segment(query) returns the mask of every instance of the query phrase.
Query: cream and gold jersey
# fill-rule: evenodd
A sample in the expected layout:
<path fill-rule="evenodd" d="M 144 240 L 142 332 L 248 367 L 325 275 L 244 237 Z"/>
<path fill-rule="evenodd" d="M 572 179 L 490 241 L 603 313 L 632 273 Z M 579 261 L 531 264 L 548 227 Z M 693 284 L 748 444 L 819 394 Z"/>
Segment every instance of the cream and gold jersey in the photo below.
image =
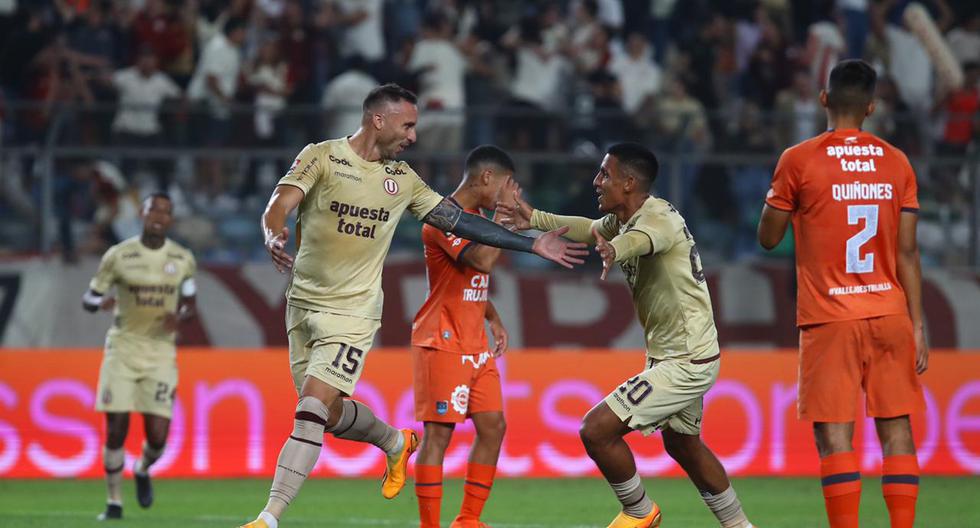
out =
<path fill-rule="evenodd" d="M 617 237 L 632 231 L 642 233 L 651 240 L 652 253 L 630 257 L 620 262 L 632 295 L 639 321 L 644 329 L 647 356 L 657 360 L 672 358 L 703 359 L 716 355 L 719 349 L 710 298 L 697 248 L 683 218 L 669 202 L 650 196 L 631 218 L 621 224 L 613 213 L 594 221 L 583 217 L 559 216 L 534 209 L 531 222 L 535 229 L 550 230 L 562 226 L 569 226 L 568 238 L 577 241 L 594 243 L 591 232 L 593 228 L 616 247 Z"/>
<path fill-rule="evenodd" d="M 115 286 L 117 300 L 114 313 L 114 323 L 109 332 L 110 337 L 121 333 L 173 344 L 175 340 L 175 333 L 164 329 L 165 316 L 176 312 L 181 294 L 181 287 L 186 280 L 192 279 L 196 271 L 196 262 L 191 252 L 168 238 L 161 247 L 156 249 L 147 248 L 137 235 L 113 246 L 104 254 L 97 272 L 90 282 L 89 289 L 100 294 L 106 294 Z"/>
<path fill-rule="evenodd" d="M 289 305 L 310 310 L 380 319 L 383 305 L 382 269 L 397 223 L 406 208 L 420 220 L 440 203 L 443 197 L 429 188 L 405 162 L 393 161 L 367 162 L 354 153 L 347 138 L 306 145 L 279 184 L 299 187 L 305 195 L 299 207 L 297 233 L 298 248 L 287 296 Z"/>
<path fill-rule="evenodd" d="M 717 335 L 709 293 L 695 242 L 683 218 L 670 203 L 662 199 L 651 196 L 627 222 L 621 225 L 613 214 L 602 219 L 602 230 L 621 234 L 631 231 L 638 231 L 649 237 L 653 248 L 652 254 L 630 258 L 620 263 L 631 291 L 639 320 L 644 329 L 648 356 L 657 359 L 680 357 L 698 359 L 712 356 L 718 353 Z"/>

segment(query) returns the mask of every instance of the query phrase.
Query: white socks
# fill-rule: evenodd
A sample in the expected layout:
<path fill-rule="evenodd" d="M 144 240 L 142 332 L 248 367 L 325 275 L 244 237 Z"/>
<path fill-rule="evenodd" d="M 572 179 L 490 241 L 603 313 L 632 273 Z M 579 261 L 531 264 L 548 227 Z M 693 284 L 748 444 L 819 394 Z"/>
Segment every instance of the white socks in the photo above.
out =
<path fill-rule="evenodd" d="M 652 510 L 652 503 L 645 491 L 638 473 L 623 483 L 609 483 L 623 507 L 623 512 L 635 518 L 642 518 L 650 514 Z"/>
<path fill-rule="evenodd" d="M 107 502 L 113 504 L 122 505 L 122 500 L 121 488 L 125 461 L 125 453 L 123 448 L 113 449 L 103 447 L 103 459 L 107 489 Z"/>
<path fill-rule="evenodd" d="M 752 524 L 748 520 L 742 509 L 740 502 L 737 497 L 733 487 L 729 486 L 725 491 L 716 495 L 712 495 L 707 492 L 701 492 L 701 496 L 705 503 L 719 521 L 723 528 L 752 528 Z"/>

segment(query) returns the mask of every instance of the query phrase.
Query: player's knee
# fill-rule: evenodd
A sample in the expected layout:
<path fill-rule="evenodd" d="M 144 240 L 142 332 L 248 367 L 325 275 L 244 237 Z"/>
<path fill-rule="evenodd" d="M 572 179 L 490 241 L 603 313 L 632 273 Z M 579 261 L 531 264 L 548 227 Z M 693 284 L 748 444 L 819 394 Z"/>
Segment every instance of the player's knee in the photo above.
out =
<path fill-rule="evenodd" d="M 672 459 L 677 460 L 683 460 L 689 458 L 697 446 L 692 445 L 692 440 L 683 438 L 672 434 L 663 434 L 663 439 L 665 450 Z M 696 442 L 700 443 L 699 438 Z"/>
<path fill-rule="evenodd" d="M 607 442 L 608 438 L 608 434 L 597 420 L 592 419 L 587 415 L 580 426 L 579 435 L 581 440 L 587 451 L 595 449 Z"/>
<path fill-rule="evenodd" d="M 443 453 L 447 450 L 451 440 L 454 428 L 438 426 L 436 427 L 426 427 L 422 441 L 424 449 L 428 452 L 434 452 Z"/>
<path fill-rule="evenodd" d="M 506 422 L 502 414 L 481 422 L 476 431 L 478 436 L 490 440 L 501 442 L 506 432 Z"/>

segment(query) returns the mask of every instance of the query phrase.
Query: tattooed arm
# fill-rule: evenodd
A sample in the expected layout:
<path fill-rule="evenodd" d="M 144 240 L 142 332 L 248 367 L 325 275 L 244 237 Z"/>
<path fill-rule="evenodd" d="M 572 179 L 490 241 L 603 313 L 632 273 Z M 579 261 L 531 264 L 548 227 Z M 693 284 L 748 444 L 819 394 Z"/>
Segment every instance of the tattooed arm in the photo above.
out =
<path fill-rule="evenodd" d="M 450 232 L 462 238 L 485 245 L 536 254 L 570 268 L 575 264 L 580 264 L 585 261 L 575 257 L 586 255 L 585 244 L 567 242 L 560 237 L 568 228 L 546 232 L 537 239 L 517 234 L 480 216 L 466 213 L 447 199 L 445 199 L 424 217 L 423 221 L 443 231 Z"/>

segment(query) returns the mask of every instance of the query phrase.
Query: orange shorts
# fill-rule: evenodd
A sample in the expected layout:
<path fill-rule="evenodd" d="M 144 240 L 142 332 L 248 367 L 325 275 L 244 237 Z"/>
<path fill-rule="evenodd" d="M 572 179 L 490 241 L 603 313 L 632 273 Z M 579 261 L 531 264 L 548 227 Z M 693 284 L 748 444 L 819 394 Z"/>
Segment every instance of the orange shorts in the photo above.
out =
<path fill-rule="evenodd" d="M 857 419 L 857 405 L 860 388 L 866 393 L 866 411 L 868 417 L 887 418 L 910 414 L 924 409 L 924 399 L 915 368 L 915 342 L 910 318 L 906 315 L 891 315 L 873 318 L 834 322 L 803 327 L 800 333 L 800 361 L 798 395 L 798 415 L 800 419 L 822 422 L 851 422 Z"/>
<path fill-rule="evenodd" d="M 500 377 L 493 355 L 488 352 L 477 355 L 466 355 L 429 348 L 411 347 L 414 376 L 415 414 L 417 420 L 425 422 L 460 423 L 474 413 L 499 411 L 503 410 Z"/>

